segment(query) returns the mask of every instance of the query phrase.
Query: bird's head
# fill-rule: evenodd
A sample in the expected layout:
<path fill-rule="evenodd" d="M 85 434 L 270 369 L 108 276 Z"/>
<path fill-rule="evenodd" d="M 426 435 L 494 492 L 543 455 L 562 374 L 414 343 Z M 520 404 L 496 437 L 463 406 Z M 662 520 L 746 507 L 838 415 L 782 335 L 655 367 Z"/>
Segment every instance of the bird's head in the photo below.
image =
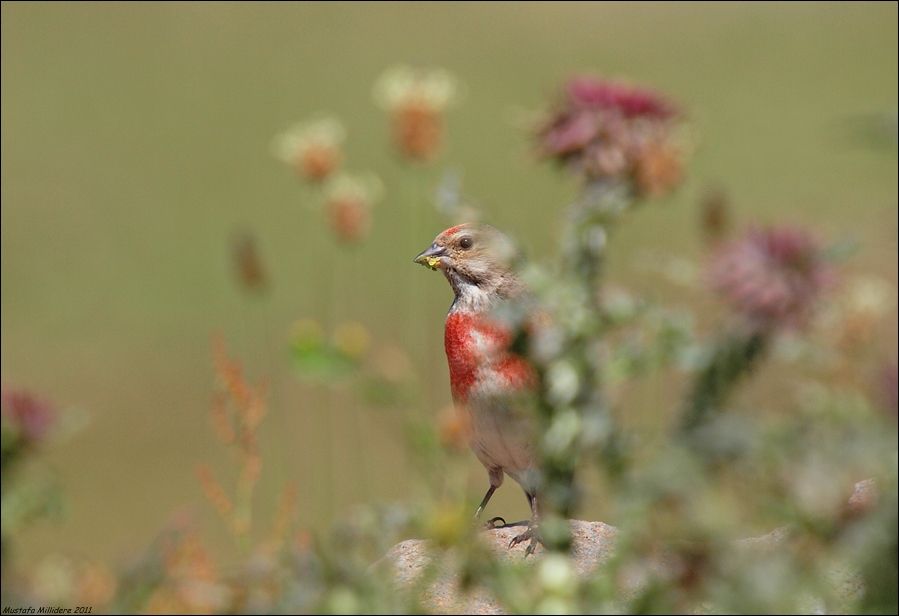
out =
<path fill-rule="evenodd" d="M 467 223 L 452 227 L 439 234 L 428 248 L 415 257 L 414 262 L 435 270 L 441 270 L 453 288 L 457 300 L 469 301 L 471 309 L 480 309 L 480 305 L 498 298 L 503 299 L 516 295 L 522 288 L 513 268 L 516 257 L 515 245 L 505 234 L 488 225 L 477 223 Z"/>

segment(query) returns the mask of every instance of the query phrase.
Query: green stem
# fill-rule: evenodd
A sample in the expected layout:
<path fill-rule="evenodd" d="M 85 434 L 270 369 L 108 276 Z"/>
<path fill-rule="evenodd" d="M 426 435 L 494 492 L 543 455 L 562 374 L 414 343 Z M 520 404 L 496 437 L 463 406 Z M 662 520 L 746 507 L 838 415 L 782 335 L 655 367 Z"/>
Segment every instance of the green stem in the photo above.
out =
<path fill-rule="evenodd" d="M 552 430 L 562 414 L 574 410 L 581 423 L 609 413 L 601 390 L 600 369 L 594 343 L 600 335 L 602 324 L 598 291 L 603 271 L 609 230 L 623 206 L 623 196 L 618 186 L 611 184 L 597 184 L 587 188 L 582 197 L 569 208 L 561 258 L 561 279 L 569 286 L 576 303 L 572 308 L 587 315 L 587 322 L 572 330 L 563 332 L 565 338 L 557 353 L 537 366 L 541 381 L 538 406 L 544 435 Z M 559 551 L 570 550 L 571 538 L 564 520 L 571 518 L 579 502 L 573 475 L 586 444 L 576 435 L 565 451 L 542 452 L 543 504 L 556 520 L 553 529 L 546 529 L 543 538 L 547 548 Z M 577 389 L 568 404 L 558 409 L 551 399 L 546 376 L 557 360 L 563 360 L 577 372 Z"/>
<path fill-rule="evenodd" d="M 692 434 L 722 410 L 722 405 L 737 383 L 752 370 L 767 349 L 768 337 L 763 331 L 729 336 L 719 343 L 693 385 L 685 401 L 681 414 L 680 432 L 685 435 Z"/>

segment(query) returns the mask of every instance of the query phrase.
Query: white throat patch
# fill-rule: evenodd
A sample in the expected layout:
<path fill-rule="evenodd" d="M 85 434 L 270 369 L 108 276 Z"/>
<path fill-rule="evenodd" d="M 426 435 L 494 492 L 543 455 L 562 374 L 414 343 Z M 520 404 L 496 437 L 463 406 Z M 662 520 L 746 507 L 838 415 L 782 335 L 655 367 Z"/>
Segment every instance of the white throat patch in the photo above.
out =
<path fill-rule="evenodd" d="M 451 313 L 460 312 L 466 312 L 479 313 L 488 311 L 492 308 L 495 300 L 495 294 L 482 289 L 476 285 L 465 281 L 457 281 L 454 287 L 456 294 L 455 298 L 449 312 Z"/>

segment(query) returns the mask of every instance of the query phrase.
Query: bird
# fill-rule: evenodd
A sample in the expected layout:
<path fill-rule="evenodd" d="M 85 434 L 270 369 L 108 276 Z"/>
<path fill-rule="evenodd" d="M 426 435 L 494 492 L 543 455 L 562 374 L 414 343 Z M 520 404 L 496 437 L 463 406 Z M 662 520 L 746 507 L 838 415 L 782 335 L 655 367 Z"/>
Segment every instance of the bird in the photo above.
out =
<path fill-rule="evenodd" d="M 526 555 L 533 553 L 540 541 L 538 496 L 540 476 L 535 415 L 527 406 L 535 387 L 536 373 L 528 360 L 510 349 L 515 332 L 495 318 L 494 311 L 502 305 L 526 297 L 527 288 L 515 271 L 516 251 L 510 239 L 498 229 L 483 223 L 466 223 L 451 227 L 438 234 L 431 245 L 414 258 L 414 262 L 444 274 L 453 292 L 453 299 L 445 321 L 444 342 L 449 371 L 452 398 L 458 410 L 467 416 L 469 447 L 488 472 L 489 486 L 475 513 L 478 520 L 494 493 L 508 476 L 520 485 L 526 495 L 531 514 L 526 531 L 511 539 L 510 547 L 528 541 Z M 487 528 L 494 528 L 504 518 L 496 517 L 487 522 Z"/>

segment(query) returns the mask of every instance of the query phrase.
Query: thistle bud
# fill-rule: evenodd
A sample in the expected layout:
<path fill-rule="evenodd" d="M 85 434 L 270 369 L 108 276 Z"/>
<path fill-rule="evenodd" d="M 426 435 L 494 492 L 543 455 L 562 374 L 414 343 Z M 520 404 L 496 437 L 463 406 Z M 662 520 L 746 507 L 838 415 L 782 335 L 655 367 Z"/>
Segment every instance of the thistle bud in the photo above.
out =
<path fill-rule="evenodd" d="M 723 239 L 727 235 L 730 225 L 730 209 L 728 196 L 721 188 L 715 188 L 707 191 L 700 203 L 700 226 L 704 240 L 709 244 L 714 244 Z"/>
<path fill-rule="evenodd" d="M 247 231 L 238 232 L 233 238 L 231 247 L 234 272 L 239 285 L 246 291 L 252 293 L 263 293 L 267 287 L 267 278 L 255 237 Z"/>

